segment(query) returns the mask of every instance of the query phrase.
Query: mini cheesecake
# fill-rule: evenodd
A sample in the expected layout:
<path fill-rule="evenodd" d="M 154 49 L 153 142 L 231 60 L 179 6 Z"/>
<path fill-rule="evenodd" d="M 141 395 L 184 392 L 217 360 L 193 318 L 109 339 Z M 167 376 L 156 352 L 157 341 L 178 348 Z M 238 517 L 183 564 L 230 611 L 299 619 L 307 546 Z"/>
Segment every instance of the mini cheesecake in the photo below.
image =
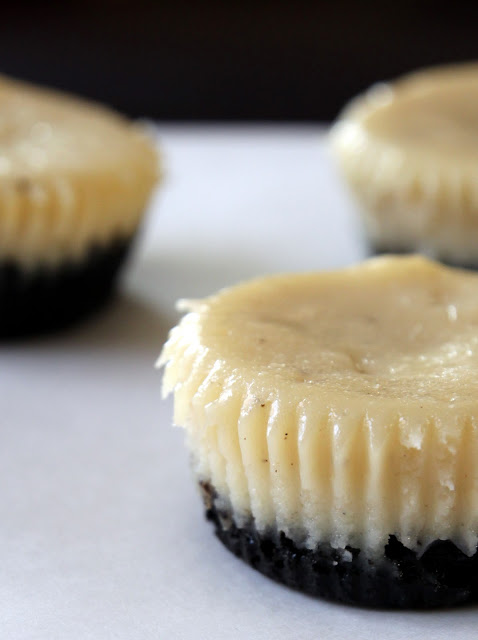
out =
<path fill-rule="evenodd" d="M 334 600 L 375 607 L 437 607 L 476 601 L 478 594 L 478 275 L 414 257 L 380 257 L 340 271 L 267 277 L 233 287 L 203 300 L 183 302 L 180 307 L 188 312 L 171 333 L 158 362 L 164 366 L 163 392 L 174 392 L 174 422 L 184 427 L 207 514 L 223 544 L 264 574 L 300 590 Z"/>
<path fill-rule="evenodd" d="M 140 127 L 108 109 L 64 94 L 0 76 L 0 337 L 50 330 L 72 322 L 98 306 L 107 298 L 136 231 L 158 176 L 158 159 L 155 147 Z"/>
<path fill-rule="evenodd" d="M 453 265 L 478 267 L 478 62 L 430 69 L 413 73 L 390 83 L 376 85 L 348 105 L 331 131 L 331 145 L 342 173 L 360 209 L 365 225 L 365 232 L 374 252 L 403 252 L 418 251 Z"/>

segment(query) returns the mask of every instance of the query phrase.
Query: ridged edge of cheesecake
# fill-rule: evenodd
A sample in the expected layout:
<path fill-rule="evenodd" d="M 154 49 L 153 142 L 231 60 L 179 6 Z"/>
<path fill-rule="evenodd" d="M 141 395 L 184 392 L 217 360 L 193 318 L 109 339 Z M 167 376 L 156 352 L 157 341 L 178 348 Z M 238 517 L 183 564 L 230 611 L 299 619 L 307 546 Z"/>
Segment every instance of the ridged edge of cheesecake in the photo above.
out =
<path fill-rule="evenodd" d="M 184 317 L 170 335 L 157 364 L 164 366 L 163 393 L 175 392 L 174 423 L 185 427 L 198 478 L 208 478 L 222 497 L 227 500 L 239 526 L 252 518 L 259 532 L 275 527 L 304 547 L 312 548 L 325 540 L 337 549 L 350 545 L 366 550 L 371 556 L 379 554 L 391 534 L 408 548 L 421 553 L 436 539 L 450 540 L 468 555 L 474 554 L 478 538 L 478 480 L 473 471 L 478 452 L 478 426 L 474 418 L 456 410 L 454 420 L 440 419 L 415 404 L 403 405 L 400 411 L 392 404 L 389 411 L 369 398 L 358 399 L 344 396 L 341 402 L 330 403 L 320 388 L 300 401 L 277 393 L 270 381 L 236 370 L 201 340 L 201 306 Z"/>

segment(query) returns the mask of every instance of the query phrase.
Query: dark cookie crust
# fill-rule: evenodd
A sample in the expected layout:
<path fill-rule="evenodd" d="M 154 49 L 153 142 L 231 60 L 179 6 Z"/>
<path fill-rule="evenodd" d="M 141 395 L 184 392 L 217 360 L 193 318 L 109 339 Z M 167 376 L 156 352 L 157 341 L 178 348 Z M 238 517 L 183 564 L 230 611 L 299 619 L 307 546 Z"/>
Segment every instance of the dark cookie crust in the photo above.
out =
<path fill-rule="evenodd" d="M 105 247 L 93 247 L 81 261 L 64 261 L 55 267 L 39 266 L 31 270 L 25 270 L 12 261 L 0 261 L 0 338 L 15 338 L 49 332 L 66 327 L 90 314 L 108 300 L 117 274 L 128 253 L 131 243 L 130 239 L 116 240 Z"/>
<path fill-rule="evenodd" d="M 349 604 L 380 608 L 423 608 L 446 607 L 478 601 L 478 550 L 472 557 L 468 557 L 451 542 L 436 540 L 419 558 L 415 552 L 407 548 L 391 535 L 381 560 L 368 559 L 359 549 L 348 547 L 344 550 L 332 548 L 329 544 L 322 544 L 313 550 L 300 548 L 282 532 L 268 535 L 259 534 L 252 521 L 248 526 L 241 528 L 235 524 L 232 514 L 216 506 L 217 493 L 209 483 L 199 483 L 206 508 L 206 516 L 214 525 L 216 534 L 223 544 L 237 556 L 265 575 L 279 582 L 312 595 Z"/>

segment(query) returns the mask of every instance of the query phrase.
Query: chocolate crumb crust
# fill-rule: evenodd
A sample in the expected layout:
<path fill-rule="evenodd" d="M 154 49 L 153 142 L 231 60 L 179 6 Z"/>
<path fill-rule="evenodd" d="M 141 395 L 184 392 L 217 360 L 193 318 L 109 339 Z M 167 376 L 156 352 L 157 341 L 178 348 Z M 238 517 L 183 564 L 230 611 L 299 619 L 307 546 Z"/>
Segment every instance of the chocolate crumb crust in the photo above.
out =
<path fill-rule="evenodd" d="M 127 256 L 131 243 L 131 239 L 116 240 L 104 247 L 93 247 L 81 261 L 65 260 L 53 267 L 47 266 L 39 266 L 29 270 L 23 268 L 11 260 L 0 261 L 0 338 L 6 339 L 23 337 L 45 333 L 67 327 L 101 307 L 108 299 L 113 289 L 114 282 L 120 268 Z"/>
<path fill-rule="evenodd" d="M 407 548 L 392 534 L 384 550 L 384 557 L 378 560 L 365 557 L 361 550 L 356 548 L 334 549 L 328 544 L 321 544 L 312 550 L 299 547 L 282 532 L 273 534 L 259 534 L 252 521 L 245 527 L 238 527 L 231 512 L 217 506 L 220 501 L 214 488 L 207 482 L 199 482 L 201 493 L 206 509 L 206 518 L 213 523 L 216 535 L 227 548 L 255 569 L 267 576 L 288 586 L 314 596 L 349 604 L 377 608 L 412 609 L 423 609 L 454 606 L 478 601 L 478 551 L 469 558 L 449 540 L 435 540 L 420 557 L 413 551 Z"/>

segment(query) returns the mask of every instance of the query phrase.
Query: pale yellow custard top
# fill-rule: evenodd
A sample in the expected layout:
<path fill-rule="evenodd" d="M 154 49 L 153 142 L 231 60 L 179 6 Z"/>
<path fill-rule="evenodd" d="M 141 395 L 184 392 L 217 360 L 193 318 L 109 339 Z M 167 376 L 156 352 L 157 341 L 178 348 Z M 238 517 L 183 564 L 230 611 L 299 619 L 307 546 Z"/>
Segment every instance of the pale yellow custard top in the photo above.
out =
<path fill-rule="evenodd" d="M 11 259 L 26 266 L 79 257 L 93 245 L 102 245 L 118 237 L 129 236 L 134 232 L 158 177 L 158 156 L 154 144 L 141 128 L 107 108 L 57 92 L 0 76 L 0 259 Z"/>
<path fill-rule="evenodd" d="M 478 161 L 478 64 L 460 65 L 415 73 L 392 84 L 377 85 L 368 92 L 362 112 L 355 115 L 370 135 L 377 136 L 397 145 L 423 152 L 459 156 L 460 160 Z"/>
<path fill-rule="evenodd" d="M 420 252 L 458 264 L 478 264 L 478 102 L 478 63 L 468 63 L 428 69 L 405 76 L 390 83 L 376 85 L 350 102 L 331 130 L 331 143 L 336 159 L 361 210 L 369 238 L 379 248 Z"/>
<path fill-rule="evenodd" d="M 374 259 L 358 266 L 331 273 L 285 275 L 256 280 L 224 291 L 208 299 L 186 303 L 190 312 L 172 332 L 160 360 L 166 364 L 164 391 L 175 390 L 175 422 L 186 427 L 200 476 L 212 482 L 222 497 L 231 503 L 238 519 L 254 516 L 258 528 L 276 527 L 311 546 L 324 539 L 338 546 L 357 545 L 377 552 L 392 533 L 410 547 L 418 550 L 436 538 L 450 538 L 469 553 L 475 548 L 478 530 L 478 365 L 478 275 L 449 269 L 419 257 Z"/>

